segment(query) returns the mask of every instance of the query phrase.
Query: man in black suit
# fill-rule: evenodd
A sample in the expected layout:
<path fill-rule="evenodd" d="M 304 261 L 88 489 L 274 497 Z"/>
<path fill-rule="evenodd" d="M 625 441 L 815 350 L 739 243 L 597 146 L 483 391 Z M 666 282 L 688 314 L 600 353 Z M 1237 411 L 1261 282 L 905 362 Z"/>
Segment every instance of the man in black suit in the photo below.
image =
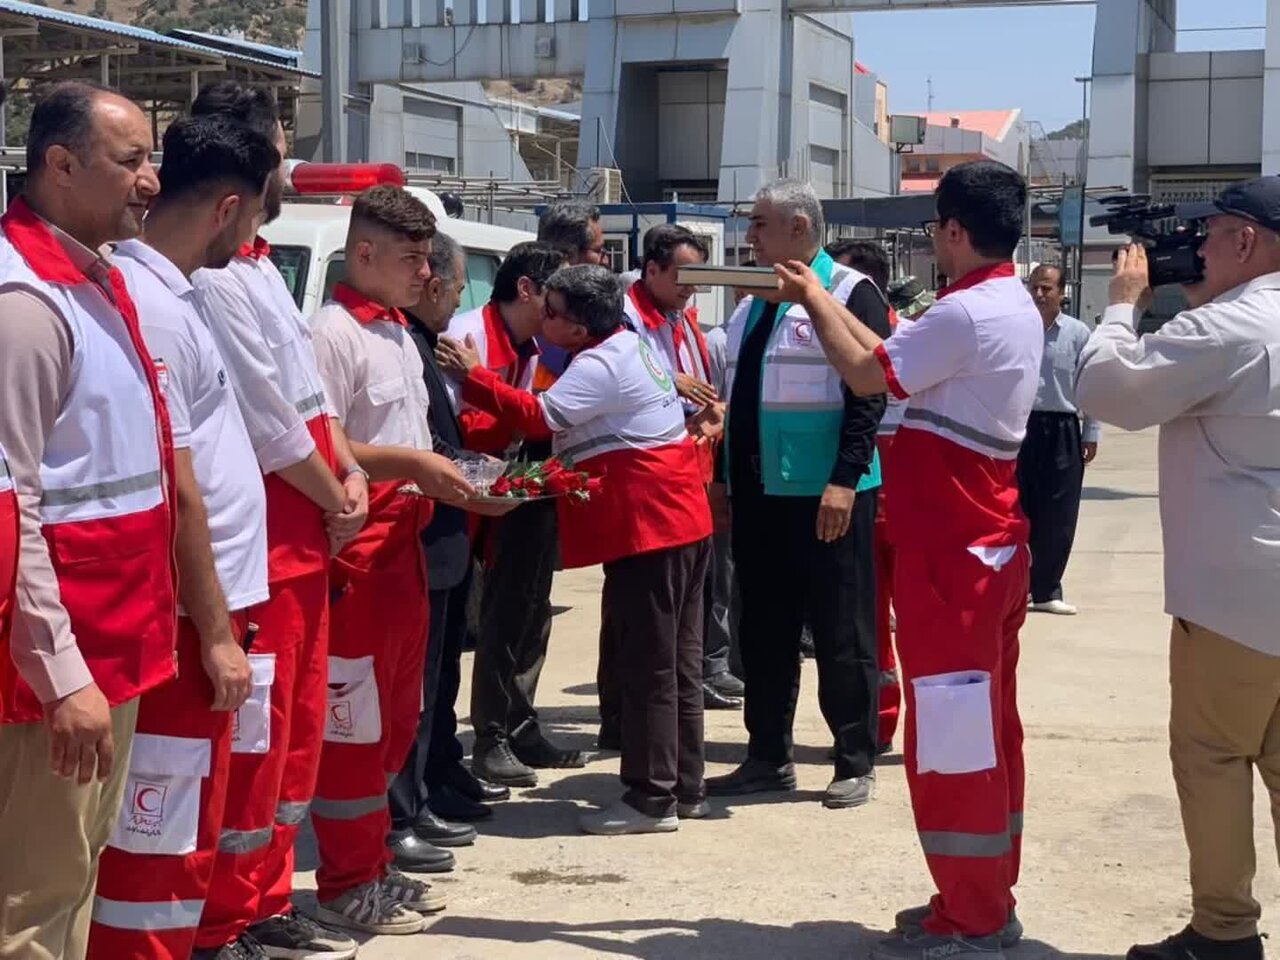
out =
<path fill-rule="evenodd" d="M 431 864 L 443 850 L 433 854 L 432 847 L 463 846 L 473 843 L 477 832 L 466 823 L 493 816 L 486 802 L 507 799 L 510 790 L 475 778 L 462 764 L 463 748 L 458 739 L 455 706 L 461 679 L 460 663 L 465 634 L 471 565 L 467 515 L 463 510 L 437 503 L 431 524 L 422 532 L 428 567 L 430 622 L 422 707 L 417 736 L 402 770 L 388 791 L 394 829 L 390 841 L 399 868 L 432 871 Z M 465 255 L 456 242 L 440 231 L 432 239 L 431 274 L 419 303 L 408 312 L 409 330 L 422 356 L 425 382 L 429 393 L 429 419 L 435 451 L 456 460 L 462 451 L 461 431 L 435 359 L 435 343 L 457 309 L 466 283 Z"/>

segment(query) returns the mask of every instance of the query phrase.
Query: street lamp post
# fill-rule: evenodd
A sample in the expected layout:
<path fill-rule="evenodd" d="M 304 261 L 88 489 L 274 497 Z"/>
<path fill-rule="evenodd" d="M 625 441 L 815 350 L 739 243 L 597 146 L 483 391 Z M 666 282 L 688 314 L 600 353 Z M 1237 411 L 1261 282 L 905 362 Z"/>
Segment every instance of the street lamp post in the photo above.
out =
<path fill-rule="evenodd" d="M 1087 176 L 1088 146 L 1091 133 L 1088 112 L 1088 97 L 1092 76 L 1074 77 L 1076 82 L 1081 84 L 1082 96 L 1081 131 L 1083 139 L 1077 161 L 1076 178 L 1081 191 L 1079 218 L 1078 243 L 1076 248 L 1072 304 L 1075 314 L 1080 315 L 1083 307 L 1083 269 L 1085 208 Z"/>

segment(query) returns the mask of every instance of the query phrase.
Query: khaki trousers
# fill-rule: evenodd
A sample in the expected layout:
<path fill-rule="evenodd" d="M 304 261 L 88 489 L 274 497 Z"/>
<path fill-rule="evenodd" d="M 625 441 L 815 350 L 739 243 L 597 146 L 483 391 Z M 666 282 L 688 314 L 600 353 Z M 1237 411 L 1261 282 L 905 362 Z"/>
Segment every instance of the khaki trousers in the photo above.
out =
<path fill-rule="evenodd" d="M 82 786 L 54 775 L 49 764 L 50 747 L 44 723 L 0 725 L 0 957 L 4 960 L 84 960 L 97 876 L 98 856 L 110 836 L 118 814 L 127 777 L 138 705 L 136 698 L 111 710 L 115 748 L 112 774 L 107 781 Z"/>
<path fill-rule="evenodd" d="M 1260 653 L 1195 624 L 1175 618 L 1172 629 L 1170 667 L 1171 694 L 1170 753 L 1189 853 L 1193 908 L 1192 927 L 1203 936 L 1221 941 L 1255 936 L 1262 909 L 1251 893 L 1256 866 L 1253 830 L 1253 768 L 1257 768 L 1269 793 L 1280 845 L 1280 657 Z"/>

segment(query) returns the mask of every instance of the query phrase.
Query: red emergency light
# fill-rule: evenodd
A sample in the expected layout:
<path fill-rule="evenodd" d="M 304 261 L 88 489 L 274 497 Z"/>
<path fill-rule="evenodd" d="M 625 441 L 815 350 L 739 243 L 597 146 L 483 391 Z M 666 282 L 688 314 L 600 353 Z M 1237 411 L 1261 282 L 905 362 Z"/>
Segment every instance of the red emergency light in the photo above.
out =
<path fill-rule="evenodd" d="M 288 175 L 289 186 L 296 194 L 355 194 L 374 186 L 387 185 L 403 187 L 406 183 L 405 175 L 399 167 L 391 163 L 344 164 L 338 163 L 317 163 L 303 162 L 293 166 Z"/>

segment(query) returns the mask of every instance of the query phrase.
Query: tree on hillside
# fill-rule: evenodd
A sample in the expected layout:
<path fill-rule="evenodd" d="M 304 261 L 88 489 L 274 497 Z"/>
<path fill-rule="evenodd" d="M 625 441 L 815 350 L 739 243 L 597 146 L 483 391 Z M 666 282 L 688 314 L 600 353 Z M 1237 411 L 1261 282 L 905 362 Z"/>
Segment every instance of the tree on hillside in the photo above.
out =
<path fill-rule="evenodd" d="M 295 3 L 282 4 L 277 0 L 193 0 L 187 9 L 180 8 L 178 0 L 142 0 L 136 5 L 133 24 L 160 32 L 179 28 L 226 36 L 242 36 L 248 40 L 294 49 L 298 47 L 305 26 L 306 8 Z"/>
<path fill-rule="evenodd" d="M 1052 140 L 1079 139 L 1087 139 L 1089 132 L 1089 121 L 1084 119 L 1074 121 L 1066 126 L 1047 135 L 1047 139 Z"/>

